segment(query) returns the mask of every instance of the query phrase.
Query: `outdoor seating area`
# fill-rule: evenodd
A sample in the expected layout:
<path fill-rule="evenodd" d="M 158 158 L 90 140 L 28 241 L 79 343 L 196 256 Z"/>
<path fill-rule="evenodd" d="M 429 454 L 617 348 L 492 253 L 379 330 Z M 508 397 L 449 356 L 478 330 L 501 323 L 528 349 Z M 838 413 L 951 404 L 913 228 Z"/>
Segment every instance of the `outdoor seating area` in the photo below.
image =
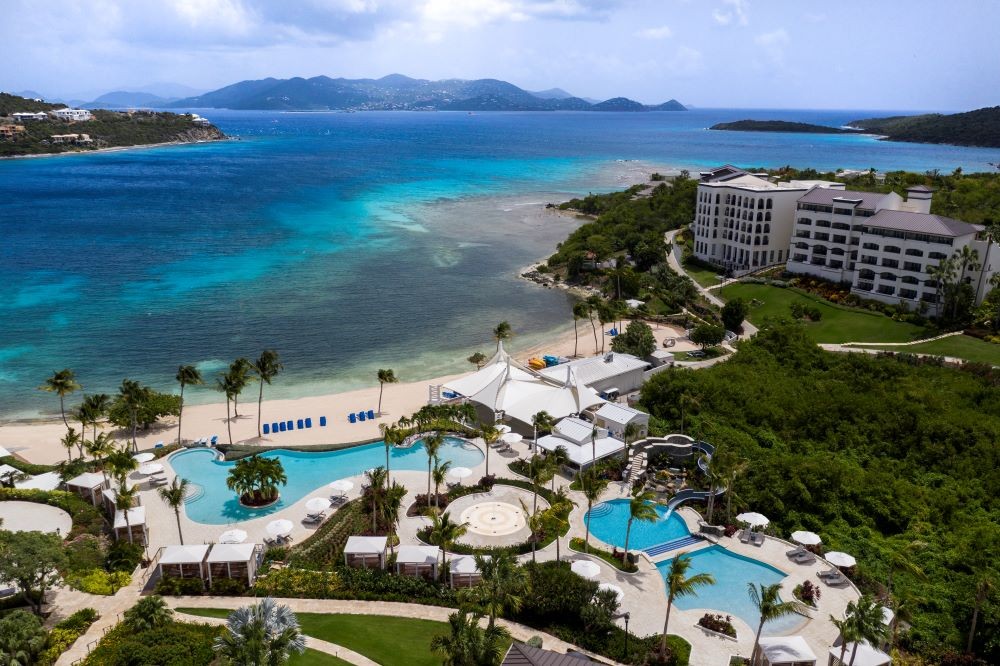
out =
<path fill-rule="evenodd" d="M 95 506 L 101 505 L 103 491 L 109 488 L 110 484 L 107 478 L 104 474 L 95 472 L 85 472 L 65 482 L 67 491 L 75 493 Z"/>
<path fill-rule="evenodd" d="M 834 568 L 834 569 L 824 572 L 817 573 L 817 576 L 827 585 L 831 587 L 844 587 L 850 584 L 849 579 L 838 569 Z"/>
<path fill-rule="evenodd" d="M 313 421 L 312 417 L 300 418 L 262 424 L 262 434 L 267 435 L 309 429 L 313 428 Z M 320 416 L 318 419 L 318 427 L 327 427 L 327 416 Z"/>
<path fill-rule="evenodd" d="M 449 568 L 450 584 L 452 588 L 459 588 L 472 587 L 479 583 L 482 577 L 475 560 L 475 557 L 471 555 L 457 555 L 450 559 L 449 564 Z"/>
<path fill-rule="evenodd" d="M 159 575 L 177 578 L 199 578 L 210 585 L 213 579 L 227 578 L 242 581 L 249 585 L 255 581 L 263 556 L 263 545 L 249 543 L 247 544 L 209 544 L 175 545 L 164 546 L 160 551 L 157 564 Z"/>
<path fill-rule="evenodd" d="M 786 552 L 786 556 L 795 563 L 805 565 L 815 563 L 817 559 L 816 555 L 810 551 L 801 546 Z"/>
<path fill-rule="evenodd" d="M 143 545 L 148 544 L 148 529 L 146 519 L 146 509 L 142 506 L 134 506 L 126 512 L 122 510 L 116 510 L 114 516 L 113 530 L 116 539 Z"/>
<path fill-rule="evenodd" d="M 433 581 L 438 575 L 438 562 L 440 558 L 440 548 L 436 546 L 412 545 L 401 545 L 397 551 L 396 568 L 396 573 L 406 575 L 422 577 Z"/>
<path fill-rule="evenodd" d="M 349 423 L 365 422 L 367 420 L 375 420 L 376 416 L 375 411 L 371 409 L 358 411 L 357 413 L 349 413 L 347 417 Z"/>
<path fill-rule="evenodd" d="M 386 553 L 388 538 L 383 536 L 350 536 L 347 541 L 344 550 L 345 565 L 349 567 L 371 569 L 384 569 L 386 562 Z"/>

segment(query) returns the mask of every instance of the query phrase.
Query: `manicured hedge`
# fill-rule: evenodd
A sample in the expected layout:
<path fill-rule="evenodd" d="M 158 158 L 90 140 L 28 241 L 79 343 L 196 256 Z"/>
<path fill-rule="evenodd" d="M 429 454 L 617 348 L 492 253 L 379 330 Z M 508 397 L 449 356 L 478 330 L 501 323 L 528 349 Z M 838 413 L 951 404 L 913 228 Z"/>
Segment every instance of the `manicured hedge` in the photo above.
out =
<path fill-rule="evenodd" d="M 89 666 L 207 666 L 216 662 L 216 655 L 212 648 L 212 641 L 225 630 L 223 626 L 175 622 L 171 622 L 166 625 L 145 631 L 137 631 L 123 624 L 108 632 L 82 664 Z"/>

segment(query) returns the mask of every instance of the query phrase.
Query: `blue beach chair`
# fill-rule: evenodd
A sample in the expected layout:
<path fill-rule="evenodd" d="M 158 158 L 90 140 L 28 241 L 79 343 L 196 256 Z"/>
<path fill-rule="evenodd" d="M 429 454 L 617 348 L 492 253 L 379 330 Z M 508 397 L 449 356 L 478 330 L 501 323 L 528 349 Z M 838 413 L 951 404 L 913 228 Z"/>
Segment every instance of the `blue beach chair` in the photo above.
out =
<path fill-rule="evenodd" d="M 304 420 L 302 419 L 298 419 L 297 422 L 297 427 L 299 430 L 304 429 Z"/>
<path fill-rule="evenodd" d="M 289 431 L 293 431 L 295 430 L 294 426 L 294 422 L 292 420 L 288 420 L 287 423 L 287 430 Z"/>
<path fill-rule="evenodd" d="M 263 434 L 267 435 L 270 431 L 270 426 L 268 423 L 264 423 L 262 427 Z"/>
<path fill-rule="evenodd" d="M 326 427 L 327 423 L 327 419 L 326 416 L 321 416 L 319 420 L 319 426 L 322 427 Z"/>
<path fill-rule="evenodd" d="M 274 435 L 275 434 L 279 432 L 279 425 L 277 422 L 273 422 L 271 426 L 271 431 Z"/>
<path fill-rule="evenodd" d="M 364 411 L 359 411 L 357 415 L 358 419 L 363 423 L 366 419 L 366 415 Z"/>
<path fill-rule="evenodd" d="M 370 420 L 375 420 L 375 415 L 374 410 L 369 409 L 367 412 L 367 418 Z"/>
<path fill-rule="evenodd" d="M 217 444 L 218 440 L 218 435 L 213 435 L 210 442 L 210 445 L 214 447 Z"/>
<path fill-rule="evenodd" d="M 281 432 L 285 432 L 287 430 L 287 426 L 285 422 L 281 422 L 278 424 Z"/>
<path fill-rule="evenodd" d="M 311 417 L 307 417 L 305 420 L 305 427 L 307 428 L 311 428 L 312 426 L 312 421 Z"/>
<path fill-rule="evenodd" d="M 350 413 L 348 416 L 349 422 L 353 424 L 354 423 L 356 423 L 357 419 L 356 415 L 354 413 Z"/>

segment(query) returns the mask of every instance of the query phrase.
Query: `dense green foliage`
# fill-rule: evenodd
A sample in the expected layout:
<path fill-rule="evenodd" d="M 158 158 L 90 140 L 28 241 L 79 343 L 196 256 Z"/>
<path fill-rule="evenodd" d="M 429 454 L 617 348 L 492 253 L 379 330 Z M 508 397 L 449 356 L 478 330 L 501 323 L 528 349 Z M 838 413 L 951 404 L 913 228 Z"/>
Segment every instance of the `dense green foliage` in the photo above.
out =
<path fill-rule="evenodd" d="M 655 376 L 643 387 L 642 402 L 662 428 L 679 424 L 681 396 L 688 394 L 688 430 L 714 443 L 718 449 L 749 460 L 749 470 L 735 481 L 737 503 L 768 515 L 780 534 L 803 528 L 821 533 L 827 549 L 849 551 L 859 559 L 857 580 L 863 587 L 884 595 L 891 577 L 893 598 L 909 600 L 913 629 L 902 639 L 910 648 L 930 655 L 945 647 L 961 648 L 970 626 L 975 586 L 984 577 L 1000 578 L 995 552 L 1000 551 L 1000 389 L 1000 375 L 984 366 L 967 366 L 961 370 L 905 359 L 827 353 L 817 349 L 800 324 L 780 323 L 764 330 L 727 362 L 699 372 L 669 371 Z M 975 644 L 980 655 L 995 663 L 1000 657 L 1000 606 L 993 597 L 983 604 Z M 898 555 L 914 540 L 922 544 L 911 558 L 926 573 L 926 579 L 902 569 Z"/>
<path fill-rule="evenodd" d="M 656 347 L 656 341 L 650 326 L 644 322 L 639 320 L 630 322 L 626 329 L 613 339 L 611 347 L 613 351 L 630 354 L 642 359 L 652 354 Z"/>
<path fill-rule="evenodd" d="M 962 113 L 945 115 L 941 114 L 927 114 L 912 116 L 896 116 L 851 121 L 850 125 L 867 131 L 885 135 L 888 140 L 897 141 L 991 147 L 1000 147 L 1000 105 Z"/>
<path fill-rule="evenodd" d="M 147 429 L 160 418 L 166 416 L 177 416 L 180 412 L 181 405 L 179 396 L 155 391 L 146 387 L 141 387 L 138 396 L 138 401 L 135 414 L 137 426 Z M 108 412 L 108 422 L 123 428 L 132 427 L 132 414 L 127 400 L 121 395 L 117 395 Z"/>
<path fill-rule="evenodd" d="M 736 298 L 727 302 L 722 309 L 721 314 L 721 319 L 726 330 L 733 331 L 737 331 L 741 330 L 742 324 L 749 311 L 749 307 L 746 301 L 740 298 Z"/>
<path fill-rule="evenodd" d="M 131 666 L 141 664 L 145 666 L 208 666 L 217 658 L 212 648 L 212 640 L 224 631 L 224 627 L 176 622 L 170 622 L 164 625 L 145 631 L 137 631 L 123 623 L 107 633 L 83 663 L 87 666 Z"/>
<path fill-rule="evenodd" d="M 71 647 L 76 640 L 101 616 L 92 608 L 83 608 L 57 623 L 47 637 L 44 651 L 38 656 L 38 666 L 48 666 L 55 663 L 61 654 Z M 0 629 L 0 634 L 4 633 Z"/>
<path fill-rule="evenodd" d="M 767 132 L 808 133 L 819 134 L 858 134 L 857 130 L 851 130 L 840 128 L 806 123 L 772 120 L 741 120 L 737 121 L 713 124 L 709 129 L 716 130 Z"/>
<path fill-rule="evenodd" d="M 67 559 L 62 547 L 62 539 L 57 535 L 31 531 L 15 532 L 0 530 L 0 580 L 16 584 L 19 589 L 25 591 L 33 610 L 39 614 L 41 610 L 41 599 L 44 599 L 45 592 L 58 582 L 58 572 L 66 566 Z"/>
<path fill-rule="evenodd" d="M 8 93 L 0 92 L 0 116 L 7 116 L 13 113 L 20 112 L 34 112 L 47 111 L 65 107 L 65 104 L 55 104 L 22 97 Z"/>
<path fill-rule="evenodd" d="M 38 616 L 22 610 L 16 610 L 0 618 L 0 664 L 29 664 L 34 663 L 46 645 L 47 635 Z"/>

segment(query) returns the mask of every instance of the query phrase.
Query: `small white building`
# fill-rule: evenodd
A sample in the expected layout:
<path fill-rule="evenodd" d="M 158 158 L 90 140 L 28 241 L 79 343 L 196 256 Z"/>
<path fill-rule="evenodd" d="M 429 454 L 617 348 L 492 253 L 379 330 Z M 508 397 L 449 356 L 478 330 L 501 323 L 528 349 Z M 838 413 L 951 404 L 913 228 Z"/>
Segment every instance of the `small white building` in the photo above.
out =
<path fill-rule="evenodd" d="M 384 536 L 349 536 L 344 550 L 345 566 L 360 568 L 373 568 L 384 569 L 388 538 Z"/>
<path fill-rule="evenodd" d="M 619 403 L 605 403 L 594 413 L 594 422 L 598 427 L 606 429 L 611 436 L 624 441 L 624 432 L 626 427 L 631 424 L 636 426 L 638 433 L 633 439 L 644 437 L 648 434 L 649 414 Z"/>
<path fill-rule="evenodd" d="M 449 561 L 450 583 L 452 588 L 473 587 L 481 581 L 482 577 L 473 555 L 456 555 Z"/>
<path fill-rule="evenodd" d="M 263 548 L 262 544 L 245 543 L 241 544 L 213 544 L 206 560 L 209 585 L 215 579 L 227 578 L 242 581 L 248 586 L 253 584 L 263 558 Z"/>
<path fill-rule="evenodd" d="M 396 566 L 396 574 L 419 576 L 433 580 L 437 578 L 438 572 L 438 561 L 440 557 L 440 548 L 436 546 L 416 545 L 401 545 L 397 551 Z"/>
<path fill-rule="evenodd" d="M 64 108 L 51 111 L 48 113 L 57 119 L 67 121 L 87 121 L 92 119 L 92 114 L 89 110 L 83 109 L 77 109 Z"/>
<path fill-rule="evenodd" d="M 543 369 L 539 373 L 555 380 L 566 378 L 567 366 L 582 384 L 602 394 L 606 394 L 616 388 L 618 393 L 623 394 L 637 390 L 642 386 L 644 379 L 643 373 L 651 365 L 645 361 L 629 354 L 609 352 L 601 356 L 581 359 Z"/>
<path fill-rule="evenodd" d="M 667 365 L 672 365 L 675 360 L 673 353 L 668 351 L 665 349 L 656 349 L 645 359 L 651 364 L 653 368 L 658 368 Z"/>
<path fill-rule="evenodd" d="M 760 637 L 759 646 L 761 657 L 761 666 L 816 666 L 816 657 L 802 636 L 784 636 L 782 637 Z"/>
<path fill-rule="evenodd" d="M 136 506 L 128 509 L 126 521 L 126 511 L 116 510 L 113 525 L 115 538 L 119 540 L 126 540 L 141 545 L 146 545 L 148 541 L 148 531 L 146 521 L 145 506 Z"/>
<path fill-rule="evenodd" d="M 69 492 L 75 493 L 95 506 L 100 506 L 102 499 L 102 494 L 105 489 L 109 488 L 110 484 L 104 474 L 93 472 L 85 472 L 71 479 L 66 482 L 66 487 Z"/>
<path fill-rule="evenodd" d="M 15 482 L 15 488 L 32 489 L 50 491 L 59 489 L 62 484 L 62 480 L 57 472 L 47 472 L 42 474 L 36 475 L 24 480 Z"/>
<path fill-rule="evenodd" d="M 16 112 L 11 114 L 11 118 L 18 122 L 29 121 L 35 121 L 46 120 L 48 117 L 45 112 Z"/>
<path fill-rule="evenodd" d="M 205 580 L 207 576 L 206 566 L 205 562 L 210 546 L 206 544 L 194 544 L 190 545 L 177 545 L 165 546 L 161 551 L 158 564 L 159 573 L 161 577 L 168 576 L 175 578 L 198 578 Z"/>
<path fill-rule="evenodd" d="M 538 439 L 538 446 L 547 451 L 554 451 L 560 446 L 565 448 L 570 462 L 578 468 L 584 468 L 602 459 L 619 454 L 624 450 L 624 442 L 609 435 L 607 429 L 596 427 L 591 423 L 575 417 L 569 417 L 561 420 L 555 424 L 552 433 Z"/>

